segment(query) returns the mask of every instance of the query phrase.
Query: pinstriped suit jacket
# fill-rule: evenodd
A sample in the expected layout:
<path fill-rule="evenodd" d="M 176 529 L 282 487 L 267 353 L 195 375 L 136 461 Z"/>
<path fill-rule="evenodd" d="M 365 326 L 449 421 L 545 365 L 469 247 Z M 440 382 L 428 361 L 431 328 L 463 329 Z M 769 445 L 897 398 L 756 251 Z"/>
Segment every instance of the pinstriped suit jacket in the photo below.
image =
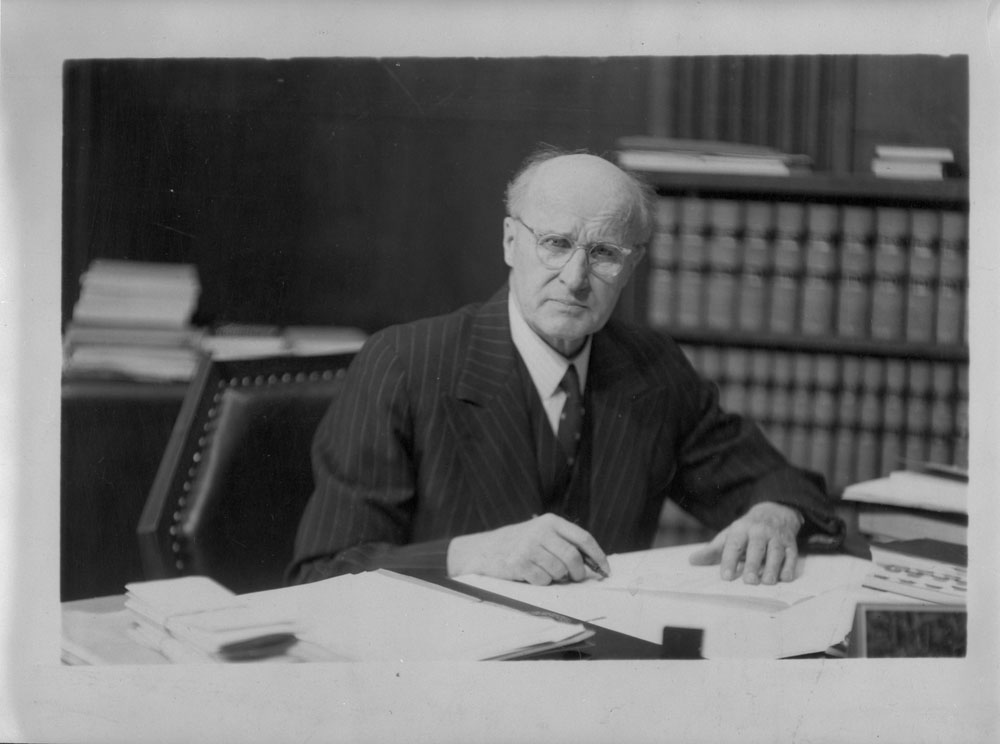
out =
<path fill-rule="evenodd" d="M 533 437 L 510 330 L 505 287 L 486 303 L 466 307 L 452 314 L 389 328 L 372 336 L 352 364 L 341 393 L 318 429 L 313 446 L 315 489 L 300 524 L 290 579 L 304 581 L 378 567 L 444 573 L 449 538 L 526 520 L 544 510 Z M 670 497 L 708 525 L 721 529 L 758 501 L 774 500 L 798 507 L 807 518 L 808 529 L 836 532 L 841 528 L 819 477 L 791 467 L 752 423 L 719 410 L 716 386 L 700 378 L 672 340 L 647 330 L 632 328 L 611 320 L 593 339 L 588 388 L 593 438 L 588 529 L 607 553 L 649 548 L 664 499 Z"/>

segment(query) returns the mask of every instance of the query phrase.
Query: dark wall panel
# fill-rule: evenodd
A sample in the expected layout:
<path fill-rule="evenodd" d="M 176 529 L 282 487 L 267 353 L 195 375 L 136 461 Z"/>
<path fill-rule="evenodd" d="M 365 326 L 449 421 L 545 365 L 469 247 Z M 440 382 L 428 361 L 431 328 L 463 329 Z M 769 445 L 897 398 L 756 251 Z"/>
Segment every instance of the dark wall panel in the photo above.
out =
<path fill-rule="evenodd" d="M 512 59 L 89 60 L 66 64 L 64 318 L 68 317 L 78 292 L 78 277 L 95 256 L 197 262 L 204 287 L 198 321 L 360 325 L 368 331 L 485 298 L 506 276 L 500 249 L 503 189 L 517 164 L 538 142 L 608 152 L 619 135 L 645 131 L 649 60 L 641 58 L 587 59 Z"/>

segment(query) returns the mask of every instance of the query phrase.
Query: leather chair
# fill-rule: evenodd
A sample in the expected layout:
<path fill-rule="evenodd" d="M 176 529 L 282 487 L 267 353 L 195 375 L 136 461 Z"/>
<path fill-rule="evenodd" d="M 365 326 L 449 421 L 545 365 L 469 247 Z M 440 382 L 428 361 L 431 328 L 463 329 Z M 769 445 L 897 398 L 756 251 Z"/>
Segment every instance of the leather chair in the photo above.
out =
<path fill-rule="evenodd" d="M 319 356 L 286 356 L 236 360 L 203 360 L 187 392 L 136 530 L 146 579 L 155 579 L 195 574 L 209 576 L 238 594 L 282 586 L 284 571 L 290 561 L 299 519 L 313 488 L 310 453 L 312 437 L 319 422 L 336 395 L 343 375 L 354 354 Z"/>

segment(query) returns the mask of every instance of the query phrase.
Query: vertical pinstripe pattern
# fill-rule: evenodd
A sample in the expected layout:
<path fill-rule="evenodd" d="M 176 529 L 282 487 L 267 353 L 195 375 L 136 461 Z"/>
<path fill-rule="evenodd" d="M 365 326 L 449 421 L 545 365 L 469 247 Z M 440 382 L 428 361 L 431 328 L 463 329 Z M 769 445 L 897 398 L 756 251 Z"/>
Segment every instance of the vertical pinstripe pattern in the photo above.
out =
<path fill-rule="evenodd" d="M 315 490 L 300 524 L 291 578 L 304 581 L 375 567 L 443 572 L 450 537 L 525 520 L 544 509 L 533 435 L 507 316 L 507 287 L 489 301 L 443 316 L 387 329 L 371 337 L 350 368 L 341 393 L 318 429 L 313 448 Z M 753 425 L 719 410 L 716 387 L 698 377 L 676 344 L 663 336 L 611 322 L 594 337 L 587 387 L 591 434 L 590 531 L 608 553 L 649 547 L 663 500 L 669 496 L 708 525 L 720 529 L 758 500 L 777 500 L 801 508 L 815 527 L 833 531 L 836 525 L 821 480 L 790 467 Z"/>

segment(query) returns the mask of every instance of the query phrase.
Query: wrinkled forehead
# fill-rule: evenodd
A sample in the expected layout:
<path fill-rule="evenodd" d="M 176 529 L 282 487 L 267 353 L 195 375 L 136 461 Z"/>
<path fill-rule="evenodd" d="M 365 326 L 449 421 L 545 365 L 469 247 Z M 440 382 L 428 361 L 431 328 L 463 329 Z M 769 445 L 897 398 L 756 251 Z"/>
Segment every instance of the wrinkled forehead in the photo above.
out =
<path fill-rule="evenodd" d="M 552 218 L 563 218 L 587 224 L 601 224 L 607 227 L 617 226 L 626 228 L 634 210 L 632 191 L 624 174 L 612 164 L 595 156 L 565 156 L 541 164 L 531 182 L 526 194 L 524 210 Z"/>

